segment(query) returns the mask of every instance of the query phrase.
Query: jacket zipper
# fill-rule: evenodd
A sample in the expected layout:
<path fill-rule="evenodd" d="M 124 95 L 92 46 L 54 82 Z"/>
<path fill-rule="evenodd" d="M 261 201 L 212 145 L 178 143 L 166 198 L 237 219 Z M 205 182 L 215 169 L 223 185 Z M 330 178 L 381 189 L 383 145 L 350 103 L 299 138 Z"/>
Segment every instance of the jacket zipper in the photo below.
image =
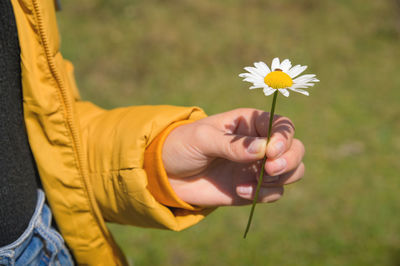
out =
<path fill-rule="evenodd" d="M 73 120 L 73 115 L 72 104 L 66 88 L 55 65 L 54 59 L 50 50 L 47 36 L 45 31 L 40 7 L 39 0 L 32 0 L 37 19 L 39 32 L 45 52 L 46 57 L 50 70 L 58 85 L 59 90 L 61 93 L 62 102 L 66 112 L 67 124 L 72 136 L 72 142 L 74 146 L 77 159 L 78 166 L 84 185 L 86 189 L 90 207 L 90 212 L 91 211 L 101 229 L 101 231 L 107 241 L 114 250 L 116 248 L 113 240 L 102 218 L 96 202 L 95 201 L 93 192 L 88 179 L 87 171 L 85 168 L 84 157 L 82 149 L 80 145 L 80 137 L 76 126 Z"/>

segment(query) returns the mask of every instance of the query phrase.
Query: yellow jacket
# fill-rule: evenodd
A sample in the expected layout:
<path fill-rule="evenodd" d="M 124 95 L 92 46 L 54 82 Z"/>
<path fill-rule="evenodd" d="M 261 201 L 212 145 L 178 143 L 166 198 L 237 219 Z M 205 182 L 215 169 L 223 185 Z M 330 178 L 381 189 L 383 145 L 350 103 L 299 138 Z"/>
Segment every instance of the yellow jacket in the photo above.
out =
<path fill-rule="evenodd" d="M 126 261 L 107 228 L 105 222 L 114 222 L 139 226 L 180 230 L 197 223 L 211 210 L 198 209 L 181 201 L 173 192 L 169 186 L 160 155 L 163 142 L 169 131 L 181 124 L 202 118 L 206 115 L 199 109 L 167 106 L 145 106 L 122 108 L 106 111 L 88 102 L 81 101 L 74 81 L 72 65 L 62 57 L 59 51 L 59 39 L 53 0 L 12 0 L 13 7 L 16 19 L 21 50 L 21 62 L 24 116 L 30 144 L 47 198 L 61 232 L 79 264 L 104 265 L 125 265 Z"/>

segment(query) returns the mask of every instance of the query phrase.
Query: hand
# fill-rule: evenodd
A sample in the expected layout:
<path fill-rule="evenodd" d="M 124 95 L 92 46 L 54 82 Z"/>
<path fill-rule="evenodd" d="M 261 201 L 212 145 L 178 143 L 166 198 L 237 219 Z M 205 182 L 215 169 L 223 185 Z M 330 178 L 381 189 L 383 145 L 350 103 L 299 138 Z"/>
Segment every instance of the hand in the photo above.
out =
<path fill-rule="evenodd" d="M 283 186 L 297 181 L 304 175 L 304 165 L 302 161 L 304 154 L 304 146 L 298 139 L 294 139 L 294 126 L 288 118 L 275 115 L 272 130 L 271 138 L 268 148 L 266 138 L 268 130 L 269 113 L 253 109 L 238 109 L 231 111 L 211 116 L 186 125 L 179 126 L 171 132 L 164 143 L 162 155 L 163 161 L 171 186 L 179 197 L 187 203 L 200 206 L 214 206 L 251 204 L 257 185 L 261 161 L 266 153 L 267 159 L 265 166 L 265 174 L 259 197 L 259 202 L 272 202 L 278 200 L 283 194 Z"/>

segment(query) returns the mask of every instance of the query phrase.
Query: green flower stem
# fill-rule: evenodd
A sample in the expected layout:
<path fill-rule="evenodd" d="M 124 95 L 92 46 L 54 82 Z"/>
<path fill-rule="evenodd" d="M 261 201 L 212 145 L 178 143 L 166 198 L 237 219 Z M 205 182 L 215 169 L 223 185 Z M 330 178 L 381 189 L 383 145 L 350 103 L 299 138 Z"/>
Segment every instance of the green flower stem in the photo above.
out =
<path fill-rule="evenodd" d="M 257 186 L 255 195 L 253 201 L 251 210 L 246 228 L 243 238 L 245 239 L 250 228 L 255 208 L 257 202 L 260 189 L 263 181 L 264 173 L 264 169 L 267 157 L 265 155 L 262 161 L 261 169 L 260 170 L 260 174 Z M 278 93 L 278 90 L 276 90 L 273 96 L 273 100 L 271 109 L 270 114 L 269 124 L 267 136 L 267 145 L 268 145 L 271 135 L 272 124 L 275 111 L 276 101 Z"/>

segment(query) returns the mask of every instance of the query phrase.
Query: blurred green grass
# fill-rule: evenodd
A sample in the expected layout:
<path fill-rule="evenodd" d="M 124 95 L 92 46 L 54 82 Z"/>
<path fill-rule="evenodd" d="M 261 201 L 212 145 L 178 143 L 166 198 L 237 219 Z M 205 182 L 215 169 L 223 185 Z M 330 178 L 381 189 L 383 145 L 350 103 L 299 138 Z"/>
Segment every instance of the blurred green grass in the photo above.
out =
<path fill-rule="evenodd" d="M 203 107 L 209 115 L 239 107 L 251 107 L 269 110 L 271 98 L 263 97 L 261 91 L 247 91 L 248 86 L 237 75 L 243 72 L 242 68 L 260 60 L 270 62 L 273 57 L 290 58 L 294 64 L 309 65 L 308 73 L 316 73 L 321 83 L 311 90 L 311 97 L 293 94 L 289 99 L 278 97 L 277 112 L 290 117 L 297 126 L 297 135 L 306 145 L 306 176 L 301 182 L 287 188 L 285 197 L 275 204 L 258 206 L 248 240 L 241 240 L 250 207 L 220 208 L 197 226 L 179 233 L 109 225 L 133 265 L 396 265 L 400 265 L 400 177 L 400 73 L 400 4 L 398 0 L 351 0 L 329 1 L 307 0 L 290 1 L 224 0 L 216 1 L 162 0 L 120 0 L 116 1 L 94 0 L 64 0 L 63 11 L 58 14 L 64 56 L 75 63 L 77 80 L 83 97 L 107 108 L 119 106 L 151 104 L 195 105 Z"/>

